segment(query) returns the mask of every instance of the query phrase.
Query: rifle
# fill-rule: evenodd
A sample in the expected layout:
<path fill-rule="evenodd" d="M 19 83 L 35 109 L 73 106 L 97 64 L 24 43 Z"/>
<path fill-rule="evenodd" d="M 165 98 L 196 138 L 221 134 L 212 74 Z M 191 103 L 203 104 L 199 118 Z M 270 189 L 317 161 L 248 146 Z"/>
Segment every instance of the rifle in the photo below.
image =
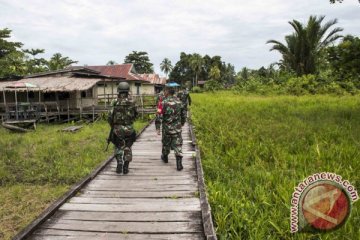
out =
<path fill-rule="evenodd" d="M 105 151 L 105 152 L 107 151 L 112 138 L 114 127 L 114 114 L 115 110 L 113 107 L 113 111 L 111 117 L 111 127 L 108 138 L 107 139 L 107 145 Z"/>

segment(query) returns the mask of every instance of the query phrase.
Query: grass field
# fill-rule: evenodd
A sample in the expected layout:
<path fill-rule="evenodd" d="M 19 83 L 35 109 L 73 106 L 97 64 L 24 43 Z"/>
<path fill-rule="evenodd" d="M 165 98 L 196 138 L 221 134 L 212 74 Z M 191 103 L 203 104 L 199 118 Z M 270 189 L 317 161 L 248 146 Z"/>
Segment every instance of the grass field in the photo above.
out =
<path fill-rule="evenodd" d="M 286 96 L 243 96 L 223 92 L 221 93 L 192 94 L 193 104 L 191 108 L 197 136 L 201 148 L 202 158 L 209 198 L 219 239 L 350 239 L 360 239 L 360 211 L 359 202 L 354 203 L 351 215 L 345 226 L 333 232 L 320 234 L 299 233 L 290 234 L 290 202 L 292 193 L 299 182 L 311 174 L 324 171 L 334 172 L 349 180 L 358 190 L 360 186 L 360 96 L 337 97 L 333 96 L 304 96 L 300 97 Z"/>
<path fill-rule="evenodd" d="M 28 224 L 56 199 L 68 190 L 70 186 L 88 174 L 104 160 L 110 156 L 113 150 L 112 145 L 107 152 L 104 151 L 109 130 L 108 125 L 104 120 L 90 125 L 86 125 L 79 131 L 75 133 L 69 133 L 58 131 L 71 124 L 53 125 L 39 125 L 37 131 L 24 134 L 12 133 L 0 127 L 0 239 L 10 239 L 20 230 Z M 137 121 L 134 127 L 138 130 L 145 126 L 146 122 Z"/>

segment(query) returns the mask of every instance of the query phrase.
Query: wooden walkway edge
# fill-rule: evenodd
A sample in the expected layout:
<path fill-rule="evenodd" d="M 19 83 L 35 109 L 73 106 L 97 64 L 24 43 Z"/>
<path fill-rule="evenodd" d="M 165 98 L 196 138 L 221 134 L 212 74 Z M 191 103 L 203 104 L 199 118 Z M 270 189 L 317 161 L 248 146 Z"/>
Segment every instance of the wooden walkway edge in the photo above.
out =
<path fill-rule="evenodd" d="M 138 136 L 133 146 L 133 160 L 130 165 L 129 174 L 125 175 L 115 174 L 116 160 L 112 157 L 102 163 L 94 172 L 74 186 L 62 197 L 15 237 L 14 239 L 140 239 L 217 239 L 213 226 L 210 207 L 207 201 L 199 148 L 196 144 L 196 139 L 191 124 L 186 123 L 183 128 L 183 171 L 177 171 L 175 159 L 173 152 L 169 155 L 169 163 L 165 164 L 160 160 L 161 150 L 161 137 L 156 134 L 154 122 L 151 122 Z"/>

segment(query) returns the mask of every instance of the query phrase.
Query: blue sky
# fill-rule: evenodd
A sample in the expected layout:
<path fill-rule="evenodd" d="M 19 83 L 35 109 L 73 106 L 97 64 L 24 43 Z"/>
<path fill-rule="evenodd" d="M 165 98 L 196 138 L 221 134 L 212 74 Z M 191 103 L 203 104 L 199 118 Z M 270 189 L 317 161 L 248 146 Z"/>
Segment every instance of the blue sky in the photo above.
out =
<path fill-rule="evenodd" d="M 180 52 L 205 54 L 222 56 L 223 60 L 233 64 L 238 72 L 243 67 L 258 68 L 280 60 L 280 54 L 269 51 L 270 45 L 264 44 L 270 39 L 283 40 L 284 36 L 292 31 L 288 21 L 295 19 L 305 22 L 310 15 L 326 15 L 325 21 L 335 18 L 339 21 L 338 26 L 344 28 L 343 34 L 351 34 L 360 36 L 360 5 L 358 0 L 346 0 L 341 4 L 330 4 L 328 0 L 250 0 L 222 0 L 131 0 L 127 1 L 119 0 L 78 0 L 74 1 L 66 0 L 61 1 L 29 0 L 0 0 L 0 28 L 8 28 L 12 30 L 13 40 L 20 41 L 25 44 L 24 48 L 44 48 L 46 58 L 57 52 L 78 61 L 80 65 L 104 65 L 110 60 L 122 63 L 126 55 L 132 51 L 147 51 L 156 71 L 160 73 L 159 64 L 167 56 L 174 65 L 179 58 Z"/>

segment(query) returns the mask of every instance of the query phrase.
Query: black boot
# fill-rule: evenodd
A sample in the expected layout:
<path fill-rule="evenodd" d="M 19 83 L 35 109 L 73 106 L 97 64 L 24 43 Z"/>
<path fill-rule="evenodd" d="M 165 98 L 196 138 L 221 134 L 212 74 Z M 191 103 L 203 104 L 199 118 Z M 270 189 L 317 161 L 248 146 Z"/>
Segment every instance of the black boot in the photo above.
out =
<path fill-rule="evenodd" d="M 121 174 L 123 171 L 123 165 L 121 161 L 117 160 L 117 164 L 116 173 Z"/>
<path fill-rule="evenodd" d="M 168 155 L 161 155 L 161 159 L 162 159 L 164 163 L 168 163 Z"/>
<path fill-rule="evenodd" d="M 183 169 L 182 162 L 182 156 L 176 156 L 176 158 L 177 170 L 180 171 Z"/>
<path fill-rule="evenodd" d="M 123 173 L 126 174 L 129 172 L 129 161 L 125 161 L 124 164 L 123 169 Z"/>

